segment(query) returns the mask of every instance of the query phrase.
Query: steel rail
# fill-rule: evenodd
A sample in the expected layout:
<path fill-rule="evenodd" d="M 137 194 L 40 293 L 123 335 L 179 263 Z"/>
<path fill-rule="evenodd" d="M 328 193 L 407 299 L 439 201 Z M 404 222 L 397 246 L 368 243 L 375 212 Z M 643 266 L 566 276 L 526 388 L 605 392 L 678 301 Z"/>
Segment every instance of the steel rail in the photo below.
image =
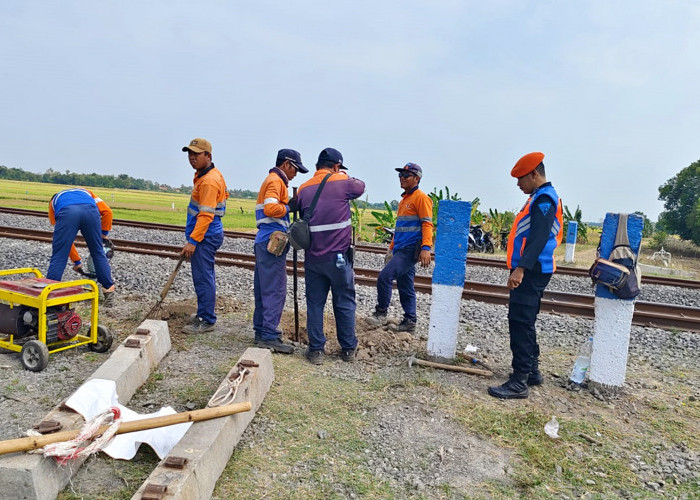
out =
<path fill-rule="evenodd" d="M 700 332 L 700 309 L 683 306 L 636 301 L 632 324 L 662 328 L 674 328 Z M 588 295 L 554 291 L 546 291 L 543 297 L 541 309 L 545 312 L 589 318 L 595 318 L 594 295 Z M 509 300 L 509 291 L 505 285 L 465 281 L 462 296 L 463 300 L 472 300 L 499 305 L 507 305 Z M 175 259 L 179 259 L 181 247 L 177 246 L 117 239 L 112 239 L 116 251 L 143 254 Z M 47 231 L 15 228 L 0 226 L 0 237 L 52 242 L 52 233 Z M 254 255 L 233 252 L 219 251 L 215 260 L 217 265 L 240 267 L 253 270 L 255 265 Z M 373 269 L 355 268 L 356 282 L 362 285 L 375 287 L 379 271 Z M 416 275 L 415 280 L 416 291 L 432 294 L 432 277 L 423 275 Z M 297 262 L 298 272 L 303 277 L 304 271 L 303 262 Z M 287 271 L 290 276 L 293 272 L 292 261 L 288 261 Z M 75 243 L 80 246 L 85 246 L 84 240 L 79 236 Z"/>
<path fill-rule="evenodd" d="M 678 278 L 658 276 L 642 275 L 642 284 L 649 284 L 696 289 L 700 288 L 700 280 Z M 114 219 L 112 224 L 151 230 L 159 230 L 184 232 L 184 226 L 119 219 Z M 467 263 L 471 265 L 506 269 L 506 263 L 504 259 L 478 256 L 469 253 Z M 8 213 L 16 215 L 23 215 L 47 217 L 47 213 L 42 211 L 7 207 L 0 207 L 0 212 Z M 569 266 L 557 266 L 557 273 L 565 275 L 588 277 L 588 269 Z M 357 251 L 372 253 L 386 253 L 386 246 L 358 244 L 356 247 Z M 235 238 L 254 239 L 256 234 L 238 231 L 224 230 L 225 237 Z"/>

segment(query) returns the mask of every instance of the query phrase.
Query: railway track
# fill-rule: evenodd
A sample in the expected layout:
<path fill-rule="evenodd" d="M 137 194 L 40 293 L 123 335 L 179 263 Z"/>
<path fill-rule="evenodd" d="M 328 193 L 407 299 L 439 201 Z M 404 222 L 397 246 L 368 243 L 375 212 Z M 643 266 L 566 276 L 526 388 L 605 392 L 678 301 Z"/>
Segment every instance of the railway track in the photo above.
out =
<path fill-rule="evenodd" d="M 642 283 L 695 289 L 700 289 L 700 281 L 668 277 L 642 275 Z M 158 230 L 184 232 L 184 226 L 119 219 L 114 219 L 113 224 L 150 230 Z M 506 264 L 503 259 L 479 256 L 468 254 L 468 263 L 479 266 L 492 267 L 506 269 Z M 46 218 L 48 213 L 42 211 L 5 207 L 0 207 L 0 212 L 16 215 L 38 216 Z M 557 266 L 557 273 L 567 275 L 583 277 L 588 277 L 588 269 L 570 266 Z M 386 247 L 358 244 L 356 247 L 357 251 L 382 254 L 386 252 Z M 227 237 L 234 238 L 254 239 L 256 234 L 236 231 L 227 230 L 223 232 Z"/>
<path fill-rule="evenodd" d="M 672 328 L 700 332 L 700 309 L 683 306 L 636 301 L 632 324 L 662 328 Z M 550 291 L 546 291 L 543 298 L 541 309 L 545 312 L 589 318 L 594 318 L 594 297 L 590 295 Z M 500 305 L 508 305 L 509 292 L 506 286 L 484 283 L 465 281 L 461 298 Z M 117 239 L 111 239 L 119 252 L 145 254 L 178 260 L 181 247 L 177 246 Z M 0 237 L 38 241 L 50 243 L 52 239 L 52 232 L 0 226 Z M 216 259 L 216 265 L 241 267 L 251 270 L 255 267 L 254 255 L 234 252 L 218 251 Z M 355 268 L 356 283 L 367 286 L 375 286 L 379 271 L 373 269 Z M 432 293 L 432 280 L 430 276 L 416 275 L 415 280 L 416 291 L 428 294 Z M 298 276 L 304 276 L 303 262 L 297 262 Z M 290 259 L 287 266 L 288 275 L 293 273 L 293 264 Z M 85 246 L 84 240 L 79 236 L 75 243 L 79 246 Z"/>

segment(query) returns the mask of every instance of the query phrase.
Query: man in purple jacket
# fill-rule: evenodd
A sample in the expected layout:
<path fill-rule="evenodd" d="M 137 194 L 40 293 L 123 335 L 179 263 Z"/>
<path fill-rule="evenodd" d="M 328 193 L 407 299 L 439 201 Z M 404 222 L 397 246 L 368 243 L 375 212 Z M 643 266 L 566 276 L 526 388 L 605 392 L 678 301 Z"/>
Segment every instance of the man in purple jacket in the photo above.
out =
<path fill-rule="evenodd" d="M 351 216 L 349 201 L 358 198 L 364 193 L 365 183 L 346 174 L 341 153 L 334 148 L 326 148 L 319 155 L 314 176 L 299 187 L 297 198 L 302 218 L 305 211 L 309 210 L 315 195 L 324 178 L 328 177 L 319 197 L 310 220 L 311 246 L 305 252 L 304 264 L 307 307 L 307 327 L 309 343 L 305 356 L 311 364 L 322 364 L 326 339 L 323 330 L 323 313 L 329 289 L 332 293 L 332 301 L 338 341 L 341 347 L 341 360 L 348 362 L 354 361 L 357 345 L 355 330 L 355 312 L 356 308 L 353 263 L 353 255 L 350 251 L 352 240 Z"/>

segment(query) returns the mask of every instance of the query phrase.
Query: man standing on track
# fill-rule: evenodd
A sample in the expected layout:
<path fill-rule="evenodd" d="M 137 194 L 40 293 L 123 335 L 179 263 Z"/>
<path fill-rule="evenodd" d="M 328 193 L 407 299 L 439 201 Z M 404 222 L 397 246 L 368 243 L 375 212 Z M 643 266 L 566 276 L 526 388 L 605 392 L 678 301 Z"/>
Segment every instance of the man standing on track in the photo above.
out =
<path fill-rule="evenodd" d="M 309 208 L 323 180 L 327 178 L 309 221 L 311 240 L 310 248 L 306 250 L 304 259 L 307 308 L 307 328 L 309 343 L 305 356 L 311 364 L 322 364 L 326 338 L 323 331 L 323 314 L 329 290 L 331 291 L 338 341 L 341 347 L 341 360 L 348 362 L 354 361 L 357 345 L 355 330 L 355 316 L 356 306 L 354 280 L 353 257 L 351 250 L 352 228 L 349 201 L 362 195 L 365 189 L 365 183 L 346 174 L 341 153 L 334 148 L 326 148 L 319 155 L 314 176 L 299 187 L 298 194 L 298 204 L 302 217 Z"/>
<path fill-rule="evenodd" d="M 387 310 L 391 301 L 392 289 L 392 282 L 396 281 L 404 316 L 401 323 L 391 329 L 402 332 L 414 332 L 416 325 L 416 298 L 414 285 L 415 265 L 419 261 L 424 268 L 430 265 L 433 230 L 433 204 L 431 198 L 418 188 L 422 175 L 422 168 L 416 163 L 407 163 L 404 167 L 395 169 L 399 174 L 400 186 L 404 190 L 398 209 L 394 236 L 390 245 L 391 257 L 380 273 L 377 280 L 377 303 L 374 313 L 365 321 L 372 326 L 382 326 L 387 324 Z"/>
<path fill-rule="evenodd" d="M 308 170 L 302 163 L 300 154 L 292 149 L 280 149 L 277 155 L 275 167 L 270 170 L 259 191 L 256 207 L 256 224 L 258 231 L 255 239 L 254 250 L 255 258 L 254 285 L 255 306 L 253 320 L 256 344 L 280 353 L 291 354 L 294 350 L 292 346 L 282 342 L 281 333 L 278 328 L 285 303 L 287 284 L 286 258 L 289 248 L 286 235 L 290 221 L 289 214 L 294 208 L 289 206 L 288 184 L 299 172 L 308 174 Z"/>
<path fill-rule="evenodd" d="M 507 264 L 511 272 L 507 285 L 510 290 L 508 318 L 513 371 L 508 380 L 502 385 L 488 388 L 488 394 L 501 399 L 523 399 L 528 397 L 529 386 L 540 385 L 543 381 L 539 368 L 539 346 L 537 342 L 535 325 L 543 293 L 556 267 L 553 255 L 562 238 L 562 203 L 551 183 L 547 181 L 543 162 L 544 153 L 534 152 L 521 157 L 511 171 L 511 176 L 517 178 L 517 185 L 529 198 L 514 220 L 508 241 L 507 254 Z"/>
<path fill-rule="evenodd" d="M 102 285 L 104 298 L 103 305 L 112 306 L 115 288 L 108 259 L 103 249 L 103 243 L 112 227 L 113 216 L 110 207 L 100 198 L 88 189 L 76 188 L 61 191 L 55 194 L 50 200 L 48 215 L 51 224 L 56 226 L 53 233 L 52 254 L 46 277 L 52 280 L 61 281 L 69 255 L 74 264 L 73 270 L 80 271 L 82 267 L 81 259 L 73 243 L 79 229 L 85 240 L 95 267 L 98 282 Z"/>
<path fill-rule="evenodd" d="M 194 184 L 187 212 L 187 221 L 185 231 L 187 242 L 180 253 L 191 260 L 192 277 L 197 297 L 197 316 L 182 329 L 183 333 L 192 334 L 213 331 L 217 318 L 215 312 L 216 288 L 214 260 L 217 251 L 223 243 L 224 231 L 221 219 L 225 214 L 228 191 L 223 177 L 212 161 L 212 145 L 207 139 L 197 138 L 182 148 L 182 152 L 187 152 L 190 165 L 195 169 Z"/>

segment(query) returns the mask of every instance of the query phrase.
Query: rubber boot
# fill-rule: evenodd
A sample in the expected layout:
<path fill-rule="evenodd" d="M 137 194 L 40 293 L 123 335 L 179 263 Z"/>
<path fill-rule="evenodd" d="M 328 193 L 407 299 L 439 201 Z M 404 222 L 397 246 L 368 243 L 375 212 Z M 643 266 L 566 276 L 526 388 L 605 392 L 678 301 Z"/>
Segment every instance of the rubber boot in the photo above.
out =
<path fill-rule="evenodd" d="M 497 386 L 489 387 L 488 392 L 491 396 L 502 399 L 525 399 L 528 397 L 529 391 L 527 384 L 529 374 L 519 373 L 516 372 L 510 375 L 509 379 L 504 384 Z"/>

